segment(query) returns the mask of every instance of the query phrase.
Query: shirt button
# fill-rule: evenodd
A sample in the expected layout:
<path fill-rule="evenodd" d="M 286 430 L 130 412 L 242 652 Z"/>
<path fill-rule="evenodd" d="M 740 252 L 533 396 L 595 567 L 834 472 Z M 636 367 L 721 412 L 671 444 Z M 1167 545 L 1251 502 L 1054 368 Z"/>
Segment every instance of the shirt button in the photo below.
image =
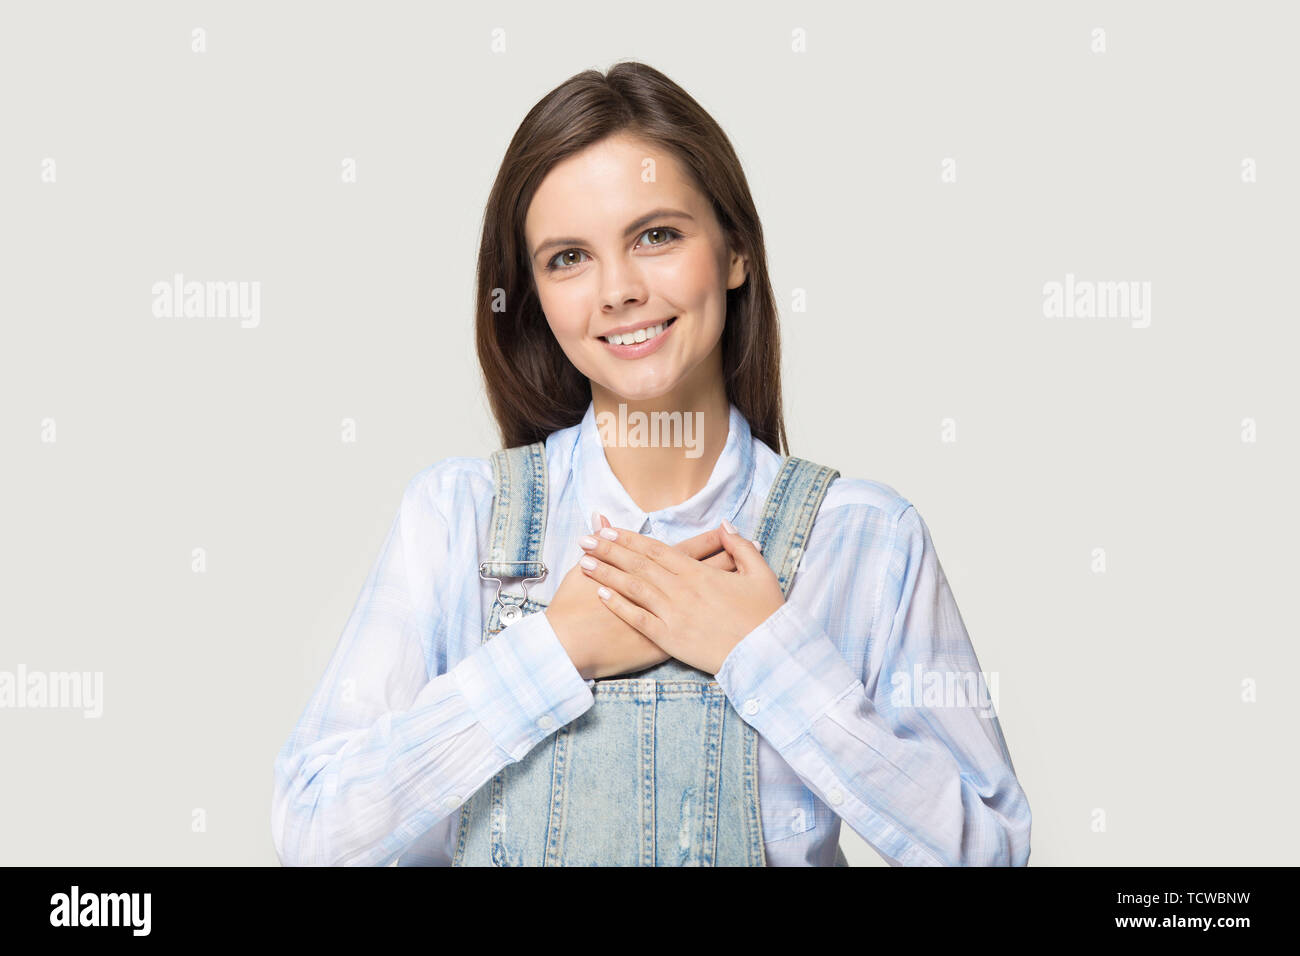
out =
<path fill-rule="evenodd" d="M 757 713 L 759 709 L 759 704 L 757 700 L 751 698 L 744 703 L 744 710 L 747 715 L 753 715 Z"/>
<path fill-rule="evenodd" d="M 549 715 L 542 715 L 537 721 L 537 725 L 543 729 L 549 729 L 553 723 L 553 718 Z"/>
<path fill-rule="evenodd" d="M 827 796 L 830 803 L 837 806 L 842 803 L 844 798 L 841 790 L 836 787 L 832 787 L 828 792 Z"/>
<path fill-rule="evenodd" d="M 462 803 L 461 798 L 457 795 L 453 795 L 446 798 L 444 802 L 445 807 L 449 810 L 454 810 Z"/>

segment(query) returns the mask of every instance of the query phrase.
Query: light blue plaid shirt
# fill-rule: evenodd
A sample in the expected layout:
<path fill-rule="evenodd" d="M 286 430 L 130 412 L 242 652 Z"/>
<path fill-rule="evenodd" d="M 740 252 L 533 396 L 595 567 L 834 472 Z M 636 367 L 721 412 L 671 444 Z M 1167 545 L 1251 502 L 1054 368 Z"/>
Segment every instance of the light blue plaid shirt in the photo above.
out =
<path fill-rule="evenodd" d="M 759 801 L 769 865 L 832 865 L 843 820 L 893 865 L 1024 865 L 1029 855 L 1031 815 L 988 695 L 997 681 L 986 682 L 923 520 L 914 506 L 883 483 L 841 476 L 829 486 L 785 605 L 735 646 L 716 677 L 732 704 L 759 735 Z M 588 709 L 595 700 L 542 613 L 528 615 L 485 644 L 480 642 L 496 585 L 478 578 L 479 555 L 486 552 L 494 486 L 488 458 L 448 458 L 423 470 L 411 479 L 383 547 L 316 691 L 275 761 L 271 829 L 276 850 L 285 865 L 450 865 L 459 806 L 499 771 Z M 756 437 L 733 404 L 726 444 L 706 486 L 685 502 L 648 514 L 635 504 L 610 469 L 590 404 L 582 422 L 547 436 L 549 508 L 543 558 L 551 572 L 528 593 L 548 603 L 565 574 L 584 553 L 577 543 L 598 510 L 614 524 L 674 544 L 729 520 L 750 539 L 782 458 Z"/>

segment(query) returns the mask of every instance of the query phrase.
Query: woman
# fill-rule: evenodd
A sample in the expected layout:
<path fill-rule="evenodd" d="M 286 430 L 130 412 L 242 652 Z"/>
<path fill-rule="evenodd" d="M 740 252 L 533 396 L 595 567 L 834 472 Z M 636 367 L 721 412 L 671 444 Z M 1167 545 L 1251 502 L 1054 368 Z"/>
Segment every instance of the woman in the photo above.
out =
<path fill-rule="evenodd" d="M 284 864 L 568 865 L 843 865 L 837 839 L 844 820 L 893 865 L 1025 864 L 1029 853 L 1030 812 L 992 707 L 920 695 L 905 683 L 940 666 L 983 678 L 922 517 L 890 487 L 785 454 L 777 316 L 758 217 L 738 160 L 721 128 L 684 91 L 654 69 L 632 62 L 575 75 L 532 108 L 511 142 L 488 201 L 479 259 L 477 347 L 503 448 L 488 459 L 448 458 L 415 475 L 320 686 L 276 760 L 272 836 Z"/>

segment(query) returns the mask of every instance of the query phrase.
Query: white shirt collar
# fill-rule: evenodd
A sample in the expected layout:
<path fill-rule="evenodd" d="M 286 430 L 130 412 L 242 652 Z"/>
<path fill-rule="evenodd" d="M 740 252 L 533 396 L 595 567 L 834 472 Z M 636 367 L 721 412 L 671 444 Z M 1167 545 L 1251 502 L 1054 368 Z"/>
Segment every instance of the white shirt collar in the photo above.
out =
<path fill-rule="evenodd" d="M 753 440 L 747 420 L 734 404 L 729 403 L 728 433 L 724 447 L 705 486 L 687 500 L 654 512 L 644 512 L 633 500 L 610 468 L 595 418 L 594 402 L 590 402 L 579 425 L 571 461 L 577 480 L 578 500 L 588 523 L 594 510 L 603 513 L 614 526 L 630 529 L 674 544 L 720 524 L 723 518 L 734 522 L 751 488 L 754 472 Z"/>

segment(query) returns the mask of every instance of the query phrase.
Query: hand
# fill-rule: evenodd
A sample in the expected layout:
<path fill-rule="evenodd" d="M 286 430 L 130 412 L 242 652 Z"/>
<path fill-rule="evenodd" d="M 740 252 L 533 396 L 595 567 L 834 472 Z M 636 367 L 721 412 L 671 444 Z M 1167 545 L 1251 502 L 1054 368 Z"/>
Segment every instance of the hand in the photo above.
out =
<path fill-rule="evenodd" d="M 734 646 L 786 603 L 777 577 L 754 544 L 725 523 L 723 528 L 712 531 L 738 568 L 731 574 L 694 559 L 657 540 L 625 529 L 602 529 L 593 548 L 584 548 L 597 566 L 583 571 L 605 588 L 597 594 L 616 615 L 681 662 L 716 675 Z"/>
<path fill-rule="evenodd" d="M 583 679 L 595 679 L 642 670 L 667 660 L 670 654 L 618 616 L 595 596 L 599 583 L 584 574 L 582 568 L 576 562 L 562 581 L 545 612 L 558 638 Z M 695 560 L 719 550 L 721 546 L 717 531 L 709 531 L 682 542 L 674 548 L 687 560 Z M 698 562 L 722 573 L 735 571 L 735 561 L 726 550 Z M 609 519 L 599 516 L 604 529 L 610 527 Z"/>

